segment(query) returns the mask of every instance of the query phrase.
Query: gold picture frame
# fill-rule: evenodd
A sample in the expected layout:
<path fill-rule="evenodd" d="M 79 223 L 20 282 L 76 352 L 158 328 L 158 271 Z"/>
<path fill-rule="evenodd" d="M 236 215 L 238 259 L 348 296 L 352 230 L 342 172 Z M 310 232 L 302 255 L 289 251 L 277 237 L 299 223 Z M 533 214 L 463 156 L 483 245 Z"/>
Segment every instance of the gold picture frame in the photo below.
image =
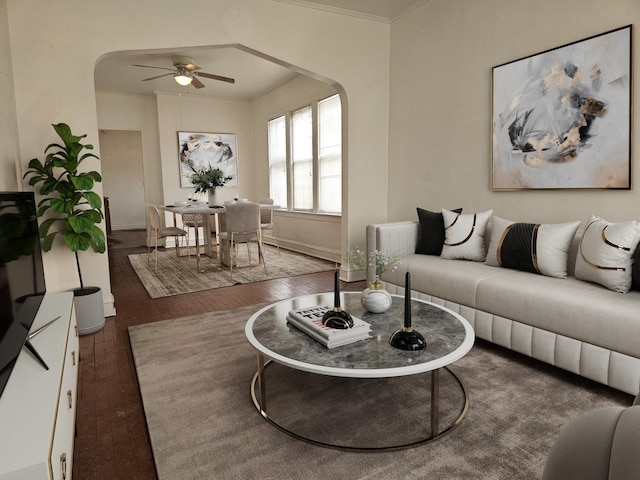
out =
<path fill-rule="evenodd" d="M 627 190 L 631 188 L 631 101 L 632 97 L 631 40 L 631 25 L 620 28 L 494 67 L 492 71 L 492 134 L 491 191 L 533 189 L 616 189 Z"/>

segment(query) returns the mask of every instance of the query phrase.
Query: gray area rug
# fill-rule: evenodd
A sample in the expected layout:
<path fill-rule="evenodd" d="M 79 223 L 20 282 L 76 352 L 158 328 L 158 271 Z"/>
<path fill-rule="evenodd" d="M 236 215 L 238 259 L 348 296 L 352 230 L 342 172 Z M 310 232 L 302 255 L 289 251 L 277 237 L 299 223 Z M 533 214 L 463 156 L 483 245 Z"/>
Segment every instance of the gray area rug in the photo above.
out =
<path fill-rule="evenodd" d="M 383 480 L 402 479 L 493 480 L 540 479 L 549 449 L 563 426 L 576 416 L 599 407 L 632 404 L 633 397 L 483 342 L 475 345 L 470 353 L 451 367 L 464 381 L 471 401 L 470 410 L 460 425 L 446 436 L 422 446 L 394 452 L 353 453 L 324 448 L 293 439 L 266 422 L 252 404 L 249 388 L 256 366 L 256 354 L 244 336 L 244 324 L 259 305 L 130 327 L 129 333 L 159 480 L 217 479 L 351 479 Z M 267 368 L 268 411 L 289 427 L 338 442 L 350 437 L 373 443 L 410 437 L 428 428 L 429 374 L 388 381 L 337 379 L 298 372 L 274 364 Z M 447 421 L 460 407 L 460 395 L 448 374 L 441 374 L 441 421 Z"/>
<path fill-rule="evenodd" d="M 228 266 L 219 269 L 217 259 L 201 255 L 201 267 L 205 272 L 198 273 L 196 269 L 196 259 L 192 252 L 191 258 L 177 257 L 174 250 L 158 251 L 158 266 L 156 271 L 153 250 L 148 262 L 146 253 L 129 255 L 130 262 L 151 298 L 157 298 L 225 287 L 240 283 L 242 284 L 278 278 L 295 276 L 331 270 L 335 268 L 335 263 L 321 259 L 282 249 L 279 254 L 275 247 L 265 245 L 264 252 L 267 269 L 266 274 L 262 265 L 247 267 L 248 257 L 244 245 L 239 248 L 239 268 L 234 268 L 232 282 Z M 254 244 L 251 256 L 253 264 L 257 263 L 257 251 Z"/>

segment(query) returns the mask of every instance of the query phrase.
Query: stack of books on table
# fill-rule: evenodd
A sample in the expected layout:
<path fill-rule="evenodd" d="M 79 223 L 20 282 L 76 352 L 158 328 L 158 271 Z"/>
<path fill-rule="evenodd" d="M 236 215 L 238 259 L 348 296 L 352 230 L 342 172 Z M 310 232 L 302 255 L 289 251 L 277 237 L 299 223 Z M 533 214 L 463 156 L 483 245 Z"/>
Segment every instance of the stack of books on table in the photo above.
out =
<path fill-rule="evenodd" d="M 334 307 L 324 306 L 315 306 L 312 307 L 290 311 L 287 317 L 287 321 L 328 348 L 332 348 L 348 344 L 368 338 L 371 330 L 370 324 L 356 317 L 352 317 L 354 323 L 353 327 L 345 329 L 336 329 L 325 326 L 322 321 L 324 314 Z"/>

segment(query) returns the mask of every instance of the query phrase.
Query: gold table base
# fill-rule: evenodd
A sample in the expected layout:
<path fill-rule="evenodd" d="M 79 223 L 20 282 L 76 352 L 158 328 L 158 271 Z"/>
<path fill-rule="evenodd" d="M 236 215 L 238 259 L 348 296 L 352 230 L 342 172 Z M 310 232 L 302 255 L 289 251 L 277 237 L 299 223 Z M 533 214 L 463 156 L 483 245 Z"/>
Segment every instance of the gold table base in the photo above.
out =
<path fill-rule="evenodd" d="M 439 401 L 440 369 L 431 370 L 431 414 L 430 418 L 431 426 L 431 435 L 422 439 L 404 444 L 378 447 L 357 447 L 333 444 L 320 441 L 300 435 L 282 426 L 268 415 L 266 404 L 266 393 L 265 370 L 272 360 L 265 361 L 264 355 L 258 354 L 258 368 L 251 381 L 251 395 L 254 405 L 258 411 L 268 422 L 279 430 L 296 439 L 315 445 L 338 450 L 354 452 L 381 452 L 394 451 L 417 447 L 438 439 L 449 433 L 459 425 L 466 415 L 469 408 L 469 401 L 466 389 L 460 378 L 449 367 L 444 367 L 453 377 L 461 389 L 464 400 L 464 404 L 457 418 L 440 431 L 439 420 Z"/>

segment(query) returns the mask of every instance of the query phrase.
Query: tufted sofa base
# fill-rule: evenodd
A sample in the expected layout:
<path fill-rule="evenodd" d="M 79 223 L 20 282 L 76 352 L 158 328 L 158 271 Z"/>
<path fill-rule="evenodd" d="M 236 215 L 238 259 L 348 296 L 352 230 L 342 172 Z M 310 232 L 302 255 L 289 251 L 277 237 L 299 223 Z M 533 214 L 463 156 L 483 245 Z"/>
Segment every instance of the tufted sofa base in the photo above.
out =
<path fill-rule="evenodd" d="M 471 323 L 477 337 L 584 377 L 634 395 L 638 393 L 640 382 L 640 359 L 537 328 L 450 301 L 419 292 L 414 292 L 414 297 L 443 306 L 461 315 Z M 383 287 L 393 294 L 404 295 L 405 288 L 388 282 L 383 282 Z"/>

